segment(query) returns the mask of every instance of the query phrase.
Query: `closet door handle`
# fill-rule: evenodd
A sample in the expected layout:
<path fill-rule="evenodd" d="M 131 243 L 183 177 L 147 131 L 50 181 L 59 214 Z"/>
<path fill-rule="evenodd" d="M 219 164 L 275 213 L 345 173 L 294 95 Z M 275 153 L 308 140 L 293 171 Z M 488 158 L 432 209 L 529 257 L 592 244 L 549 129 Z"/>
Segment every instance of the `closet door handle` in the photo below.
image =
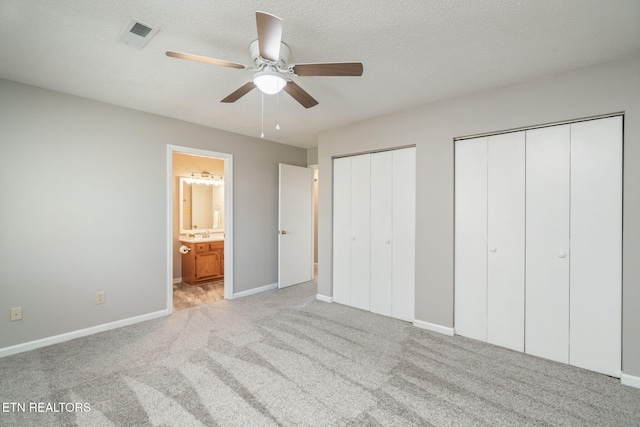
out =
<path fill-rule="evenodd" d="M 559 258 L 564 258 L 566 257 L 566 253 L 562 251 L 558 254 Z"/>
<path fill-rule="evenodd" d="M 492 246 L 489 250 L 490 252 L 495 253 L 497 250 L 497 248 L 493 247 Z"/>

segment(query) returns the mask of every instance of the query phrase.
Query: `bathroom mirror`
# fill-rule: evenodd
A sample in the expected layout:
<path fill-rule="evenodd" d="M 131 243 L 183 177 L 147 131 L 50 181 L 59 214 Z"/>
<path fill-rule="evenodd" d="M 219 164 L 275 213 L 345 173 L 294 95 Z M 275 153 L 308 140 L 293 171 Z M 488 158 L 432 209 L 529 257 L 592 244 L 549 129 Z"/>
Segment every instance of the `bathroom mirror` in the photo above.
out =
<path fill-rule="evenodd" d="M 206 231 L 213 232 L 220 232 L 224 231 L 223 217 L 224 207 L 224 185 L 214 185 L 198 183 L 190 183 L 188 178 L 180 177 L 180 208 L 179 217 L 181 234 L 187 234 Z"/>

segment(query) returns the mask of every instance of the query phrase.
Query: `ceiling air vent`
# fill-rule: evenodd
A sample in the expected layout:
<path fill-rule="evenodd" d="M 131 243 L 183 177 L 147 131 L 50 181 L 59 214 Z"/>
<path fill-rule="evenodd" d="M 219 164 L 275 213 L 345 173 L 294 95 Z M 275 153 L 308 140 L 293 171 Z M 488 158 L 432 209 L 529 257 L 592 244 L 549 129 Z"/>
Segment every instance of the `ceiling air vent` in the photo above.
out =
<path fill-rule="evenodd" d="M 150 25 L 142 22 L 135 19 L 131 19 L 127 26 L 123 29 L 118 38 L 121 41 L 129 45 L 140 49 L 145 46 L 148 42 L 159 30 L 159 28 Z"/>

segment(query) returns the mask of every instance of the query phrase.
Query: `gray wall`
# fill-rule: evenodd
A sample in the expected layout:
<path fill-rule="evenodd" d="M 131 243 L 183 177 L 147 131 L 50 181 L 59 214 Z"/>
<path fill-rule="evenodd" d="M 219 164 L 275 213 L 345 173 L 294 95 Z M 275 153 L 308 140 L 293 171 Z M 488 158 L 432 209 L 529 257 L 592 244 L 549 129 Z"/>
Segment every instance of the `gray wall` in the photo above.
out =
<path fill-rule="evenodd" d="M 322 133 L 319 138 L 320 199 L 319 250 L 319 294 L 332 296 L 332 157 L 377 149 L 416 144 L 417 148 L 416 241 L 416 320 L 453 328 L 454 293 L 453 266 L 453 184 L 454 170 L 453 141 L 455 137 L 548 123 L 616 112 L 625 111 L 624 147 L 623 316 L 623 371 L 628 375 L 640 376 L 640 244 L 640 121 L 640 57 L 634 57 L 540 80 L 428 105 Z"/>
<path fill-rule="evenodd" d="M 317 146 L 312 148 L 308 148 L 307 151 L 307 165 L 316 165 L 318 162 L 318 150 Z"/>
<path fill-rule="evenodd" d="M 234 154 L 234 293 L 277 282 L 277 234 L 278 162 L 305 166 L 307 153 L 303 149 L 230 133 L 11 82 L 0 79 L 0 348 L 163 310 L 167 308 L 167 246 L 173 243 L 167 239 L 167 143 Z M 23 308 L 23 321 L 9 322 L 9 309 L 18 306 Z M 95 305 L 95 291 L 107 291 L 107 304 Z"/>

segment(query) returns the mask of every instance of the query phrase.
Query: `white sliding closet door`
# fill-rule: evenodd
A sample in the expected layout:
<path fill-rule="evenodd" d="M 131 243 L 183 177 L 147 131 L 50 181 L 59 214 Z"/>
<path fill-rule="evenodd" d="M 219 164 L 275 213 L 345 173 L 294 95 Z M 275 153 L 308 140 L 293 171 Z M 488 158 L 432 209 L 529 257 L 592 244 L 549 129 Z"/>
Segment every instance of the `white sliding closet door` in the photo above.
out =
<path fill-rule="evenodd" d="M 335 302 L 408 321 L 414 321 L 415 268 L 415 148 L 408 148 L 342 158 L 334 159 L 334 214 L 333 291 Z"/>
<path fill-rule="evenodd" d="M 622 251 L 622 116 L 571 124 L 571 223 L 570 312 L 570 364 L 618 377 L 621 372 L 621 287 Z"/>
<path fill-rule="evenodd" d="M 455 148 L 455 327 L 458 334 L 613 376 L 621 375 L 622 253 L 622 117 L 616 116 L 499 135 L 456 141 Z"/>
<path fill-rule="evenodd" d="M 351 157 L 351 287 L 350 306 L 366 310 L 370 309 L 370 218 L 371 205 L 370 154 Z"/>
<path fill-rule="evenodd" d="M 488 137 L 487 208 L 488 263 L 487 280 L 487 342 L 519 351 L 524 351 L 524 331 L 525 229 L 525 131 L 492 136 Z"/>
<path fill-rule="evenodd" d="M 371 266 L 370 311 L 408 321 L 413 321 L 414 317 L 415 271 L 415 147 L 371 154 Z"/>
<path fill-rule="evenodd" d="M 487 308 L 486 304 L 487 292 L 487 137 L 457 141 L 455 145 L 455 285 L 454 289 L 455 309 L 455 330 L 457 334 L 484 341 L 487 339 Z"/>
<path fill-rule="evenodd" d="M 525 221 L 525 132 L 516 132 L 500 135 L 456 141 L 455 178 L 455 319 L 456 333 L 516 350 L 524 351 L 524 289 L 525 267 L 524 241 Z"/>
<path fill-rule="evenodd" d="M 393 178 L 394 172 L 392 151 L 371 154 L 371 186 L 373 190 L 371 194 L 371 267 L 370 308 L 372 312 L 388 316 L 392 316 L 392 246 L 391 242 L 393 231 Z"/>
<path fill-rule="evenodd" d="M 351 304 L 351 227 L 351 158 L 334 158 L 333 167 L 333 213 L 333 296 L 335 301 L 347 305 Z"/>
<path fill-rule="evenodd" d="M 415 293 L 415 201 L 416 179 L 416 148 L 411 148 L 393 151 L 393 197 L 391 201 L 393 221 L 393 233 L 391 237 L 392 251 L 392 317 L 408 321 L 414 321 Z"/>
<path fill-rule="evenodd" d="M 526 315 L 525 351 L 530 354 L 566 363 L 569 363 L 569 263 L 570 163 L 570 125 L 565 125 L 529 130 L 526 134 Z"/>

